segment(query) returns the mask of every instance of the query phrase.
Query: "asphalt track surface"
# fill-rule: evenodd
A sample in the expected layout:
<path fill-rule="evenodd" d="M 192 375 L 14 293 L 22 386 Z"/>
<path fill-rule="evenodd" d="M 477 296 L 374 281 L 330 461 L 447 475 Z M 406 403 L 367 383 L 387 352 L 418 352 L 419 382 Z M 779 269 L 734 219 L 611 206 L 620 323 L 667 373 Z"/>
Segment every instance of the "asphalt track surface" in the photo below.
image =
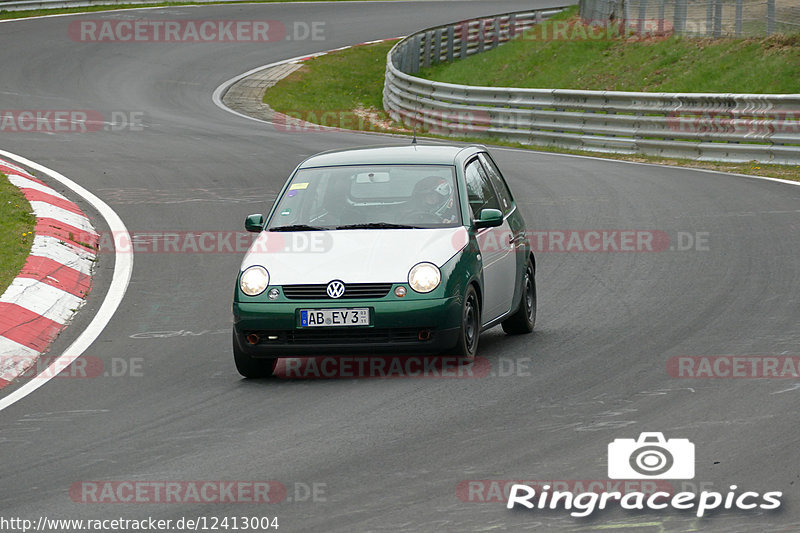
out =
<path fill-rule="evenodd" d="M 280 531 L 570 531 L 599 529 L 633 531 L 800 531 L 798 388 L 794 379 L 675 379 L 666 370 L 668 358 L 681 355 L 800 355 L 800 257 L 798 245 L 800 187 L 738 176 L 494 148 L 529 225 L 538 230 L 640 229 L 708 234 L 707 249 L 650 253 L 538 253 L 539 319 L 534 335 L 507 338 L 498 327 L 481 336 L 480 354 L 491 363 L 495 375 L 476 379 L 240 380 L 230 354 L 230 302 L 240 254 L 136 254 L 132 279 L 120 309 L 85 356 L 140 366 L 119 377 L 56 379 L 0 413 L 0 508 L 3 517 L 100 518 L 279 516 Z M 408 140 L 341 132 L 289 133 L 227 113 L 212 104 L 211 93 L 221 82 L 257 66 L 306 53 L 408 33 L 428 25 L 546 3 L 456 1 L 181 7 L 0 23 L 0 99 L 3 109 L 81 109 L 144 112 L 144 130 L 62 134 L 1 132 L 0 147 L 53 168 L 97 194 L 116 210 L 131 231 L 238 231 L 246 214 L 266 211 L 287 174 L 305 156 L 326 149 Z M 732 483 L 747 491 L 783 490 L 781 511 L 724 511 L 698 521 L 692 513 L 599 511 L 588 519 L 573 518 L 563 511 L 507 511 L 503 503 L 462 502 L 455 489 L 463 480 L 605 480 L 607 445 L 616 438 L 634 438 L 642 431 L 658 431 L 696 443 L 696 474 L 692 484 L 724 492 Z M 266 19 L 325 22 L 325 40 L 264 43 L 78 43 L 67 38 L 68 23 L 81 18 Z M 285 501 L 277 505 L 183 503 L 115 504 L 75 503 L 69 487 L 86 480 L 278 480 L 294 495 L 295 488 L 315 484 L 325 491 L 314 501 Z M 57 355 L 88 321 L 101 301 L 113 267 L 113 254 L 101 256 L 94 290 L 84 311 L 52 349 Z M 146 338 L 153 331 L 183 331 L 172 337 Z"/>

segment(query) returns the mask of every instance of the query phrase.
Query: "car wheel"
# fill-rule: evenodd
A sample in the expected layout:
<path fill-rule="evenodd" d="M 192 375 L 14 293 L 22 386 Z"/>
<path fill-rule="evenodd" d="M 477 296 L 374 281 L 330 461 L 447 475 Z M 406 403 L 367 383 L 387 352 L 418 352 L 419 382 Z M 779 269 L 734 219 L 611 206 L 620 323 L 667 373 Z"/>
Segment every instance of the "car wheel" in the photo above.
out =
<path fill-rule="evenodd" d="M 238 346 L 235 336 L 235 330 L 233 333 L 234 336 L 232 344 L 234 359 L 237 370 L 244 378 L 261 378 L 273 376 L 278 360 L 277 358 L 269 359 L 256 359 L 243 352 Z"/>
<path fill-rule="evenodd" d="M 480 307 L 477 295 L 474 287 L 471 283 L 467 288 L 464 298 L 462 308 L 462 318 L 459 338 L 456 344 L 455 349 L 457 355 L 468 360 L 474 360 L 477 350 L 481 324 L 480 317 Z"/>
<path fill-rule="evenodd" d="M 509 318 L 502 322 L 502 328 L 508 334 L 524 334 L 532 332 L 534 328 L 536 316 L 536 288 L 533 263 L 529 257 L 525 273 L 522 282 L 522 297 L 518 309 Z"/>

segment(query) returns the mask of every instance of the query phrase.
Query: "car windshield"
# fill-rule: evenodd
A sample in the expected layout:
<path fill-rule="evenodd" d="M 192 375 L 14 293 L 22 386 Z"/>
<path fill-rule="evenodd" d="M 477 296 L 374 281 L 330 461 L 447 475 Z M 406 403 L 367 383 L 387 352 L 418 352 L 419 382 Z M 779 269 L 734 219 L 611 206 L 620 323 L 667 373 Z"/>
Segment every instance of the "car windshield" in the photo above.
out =
<path fill-rule="evenodd" d="M 296 174 L 280 199 L 267 227 L 268 231 L 302 231 L 325 230 L 430 228 L 453 227 L 462 225 L 455 179 L 454 167 L 445 165 L 369 165 L 365 166 L 342 166 L 301 169 Z"/>

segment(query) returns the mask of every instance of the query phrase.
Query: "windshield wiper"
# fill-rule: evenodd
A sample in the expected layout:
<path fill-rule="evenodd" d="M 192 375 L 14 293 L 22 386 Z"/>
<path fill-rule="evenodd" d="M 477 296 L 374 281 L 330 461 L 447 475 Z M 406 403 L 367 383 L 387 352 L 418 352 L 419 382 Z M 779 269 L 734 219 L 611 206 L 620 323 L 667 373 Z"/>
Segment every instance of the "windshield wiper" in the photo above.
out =
<path fill-rule="evenodd" d="M 422 229 L 418 226 L 407 225 L 401 224 L 397 224 L 385 222 L 373 222 L 371 223 L 367 223 L 353 224 L 337 226 L 335 229 L 339 230 L 354 229 Z"/>
<path fill-rule="evenodd" d="M 273 227 L 268 229 L 268 231 L 273 232 L 281 232 L 304 231 L 322 231 L 330 228 L 327 228 L 307 225 L 305 224 L 292 224 L 294 225 L 289 225 Z"/>

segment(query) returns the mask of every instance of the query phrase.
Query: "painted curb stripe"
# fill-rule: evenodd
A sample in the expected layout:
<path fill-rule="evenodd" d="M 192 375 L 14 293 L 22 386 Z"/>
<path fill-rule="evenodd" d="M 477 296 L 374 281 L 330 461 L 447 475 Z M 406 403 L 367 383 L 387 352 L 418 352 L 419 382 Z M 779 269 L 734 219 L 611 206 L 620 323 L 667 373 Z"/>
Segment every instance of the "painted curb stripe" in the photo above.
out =
<path fill-rule="evenodd" d="M 46 202 L 38 201 L 31 201 L 30 204 L 33 209 L 35 216 L 40 217 L 53 218 L 80 229 L 88 232 L 94 231 L 87 217 L 76 214 Z"/>
<path fill-rule="evenodd" d="M 85 218 L 85 216 L 78 205 L 66 199 L 63 199 L 43 191 L 24 188 L 26 189 L 21 189 L 24 195 L 28 200 L 30 202 L 44 202 L 65 210 Z"/>
<path fill-rule="evenodd" d="M 61 329 L 62 325 L 13 303 L 0 302 L 0 335 L 38 352 L 43 352 L 57 335 Z"/>
<path fill-rule="evenodd" d="M 0 298 L 0 302 L 7 303 L 12 303 L 55 322 L 64 325 L 77 308 L 83 304 L 82 298 L 70 294 L 59 288 L 40 282 L 36 279 L 25 277 L 16 277 Z"/>
<path fill-rule="evenodd" d="M 5 375 L 6 367 L 10 364 L 9 361 L 16 357 L 38 357 L 38 352 L 37 351 L 22 345 L 5 337 L 0 336 L 0 375 Z"/>
<path fill-rule="evenodd" d="M 65 200 L 68 199 L 48 186 L 30 177 L 14 174 L 6 174 L 10 182 L 19 188 L 24 189 L 32 189 L 41 191 Z"/>
<path fill-rule="evenodd" d="M 72 268 L 84 274 L 90 275 L 95 254 L 71 245 L 54 237 L 36 235 L 33 244 L 30 255 L 49 258 Z"/>
<path fill-rule="evenodd" d="M 96 254 L 95 249 L 98 243 L 99 238 L 97 234 L 93 232 L 87 232 L 51 218 L 42 217 L 37 219 L 35 230 L 35 236 L 41 236 L 52 237 L 65 242 L 90 254 Z M 91 245 L 88 247 L 84 244 Z"/>
<path fill-rule="evenodd" d="M 44 185 L 44 183 L 31 176 L 27 171 L 18 166 L 6 161 L 0 160 L 0 172 L 5 174 L 14 173 L 20 174 L 25 176 Z"/>
<path fill-rule="evenodd" d="M 28 396 L 47 383 L 83 354 L 102 332 L 117 310 L 125 294 L 131 278 L 133 266 L 133 254 L 115 249 L 112 279 L 107 292 L 99 308 L 88 324 L 59 356 L 55 358 L 45 369 L 10 393 L 0 399 L 0 411 Z M 9 158 L 46 175 L 82 198 L 92 206 L 106 222 L 112 235 L 118 236 L 121 242 L 130 242 L 130 235 L 119 215 L 98 197 L 77 183 L 58 172 L 26 158 L 1 149 L 0 156 Z M 46 257 L 72 266 L 80 272 L 90 275 L 95 254 L 60 241 L 53 237 L 36 235 L 32 247 L 32 255 Z M 43 352 L 61 328 L 42 316 L 30 316 L 30 321 L 16 328 L 8 328 L 8 338 L 25 346 L 25 340 L 13 338 L 23 329 L 22 334 L 38 335 L 46 341 L 42 347 L 39 341 L 32 347 Z M 0 320 L 10 321 L 10 316 L 21 317 L 30 312 L 14 304 L 0 303 Z M 0 384 L 9 380 L 4 375 L 0 380 Z M 12 165 L 16 169 L 24 175 L 28 173 Z M 1 322 L 0 334 L 6 333 Z M 94 233 L 92 226 L 87 229 Z M 73 296 L 64 293 L 68 298 Z"/>
<path fill-rule="evenodd" d="M 6 387 L 33 365 L 84 301 L 85 296 L 91 288 L 91 270 L 95 252 L 90 246 L 96 246 L 99 237 L 79 206 L 16 165 L 1 161 L 0 169 L 28 200 L 36 217 L 35 234 L 29 255 L 21 271 L 0 297 L 0 388 Z"/>
<path fill-rule="evenodd" d="M 91 287 L 91 276 L 87 275 L 47 257 L 29 256 L 18 277 L 35 279 L 43 283 L 57 288 L 81 298 L 85 297 Z"/>

